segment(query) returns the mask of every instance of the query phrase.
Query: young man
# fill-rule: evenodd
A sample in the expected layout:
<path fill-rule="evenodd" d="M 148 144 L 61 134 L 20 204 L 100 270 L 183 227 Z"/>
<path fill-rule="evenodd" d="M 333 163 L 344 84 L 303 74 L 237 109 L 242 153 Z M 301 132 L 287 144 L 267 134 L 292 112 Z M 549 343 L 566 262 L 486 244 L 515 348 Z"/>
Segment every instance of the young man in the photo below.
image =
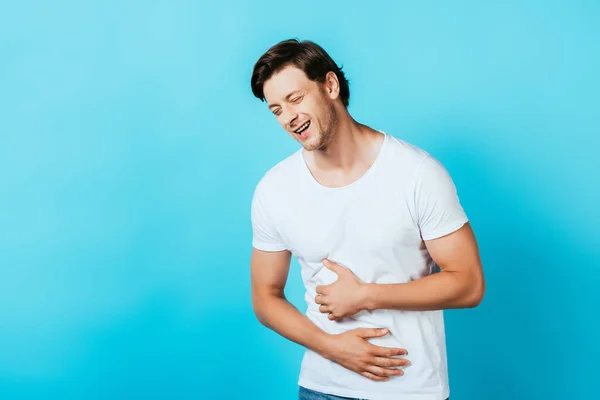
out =
<path fill-rule="evenodd" d="M 254 311 L 262 324 L 306 348 L 299 379 L 299 395 L 301 399 L 363 398 L 377 400 L 445 400 L 449 395 L 443 309 L 476 307 L 483 298 L 485 287 L 481 263 L 475 238 L 450 176 L 438 161 L 422 149 L 355 121 L 348 112 L 349 88 L 343 73 L 322 47 L 310 41 L 287 40 L 274 45 L 256 62 L 251 80 L 253 95 L 264 101 L 287 133 L 303 147 L 270 169 L 257 184 L 251 207 L 253 246 L 251 261 L 252 297 Z M 284 290 L 292 254 L 298 258 L 306 291 L 307 312 L 305 316 L 286 300 Z M 436 263 L 441 272 L 434 273 Z"/>

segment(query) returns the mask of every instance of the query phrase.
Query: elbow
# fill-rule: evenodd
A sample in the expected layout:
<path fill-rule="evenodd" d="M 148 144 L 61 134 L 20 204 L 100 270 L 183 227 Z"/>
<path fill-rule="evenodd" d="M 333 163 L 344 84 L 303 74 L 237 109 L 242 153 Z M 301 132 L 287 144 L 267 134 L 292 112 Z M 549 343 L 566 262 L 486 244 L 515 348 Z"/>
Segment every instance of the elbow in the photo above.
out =
<path fill-rule="evenodd" d="M 484 294 L 483 292 L 479 293 L 476 293 L 472 294 L 468 300 L 466 302 L 466 308 L 475 308 L 479 306 L 483 300 Z"/>
<path fill-rule="evenodd" d="M 264 310 L 265 310 L 264 304 L 263 300 L 262 302 L 259 297 L 253 294 L 252 299 L 252 306 L 254 314 L 257 319 L 261 324 L 266 326 L 266 318 Z"/>
<path fill-rule="evenodd" d="M 262 309 L 254 308 L 254 314 L 258 322 L 265 327 L 270 328 L 270 324 L 268 323 L 268 319 L 266 315 L 263 311 Z"/>
<path fill-rule="evenodd" d="M 485 287 L 485 283 L 483 278 L 479 278 L 477 283 L 470 285 L 470 289 L 466 297 L 465 302 L 465 308 L 474 308 L 480 305 L 483 300 L 485 293 L 486 288 Z"/>
<path fill-rule="evenodd" d="M 263 325 L 267 327 L 270 327 L 268 315 L 268 311 L 271 307 L 274 300 L 276 300 L 278 296 L 275 294 L 261 291 L 257 291 L 252 293 L 252 305 L 253 311 L 258 321 Z"/>

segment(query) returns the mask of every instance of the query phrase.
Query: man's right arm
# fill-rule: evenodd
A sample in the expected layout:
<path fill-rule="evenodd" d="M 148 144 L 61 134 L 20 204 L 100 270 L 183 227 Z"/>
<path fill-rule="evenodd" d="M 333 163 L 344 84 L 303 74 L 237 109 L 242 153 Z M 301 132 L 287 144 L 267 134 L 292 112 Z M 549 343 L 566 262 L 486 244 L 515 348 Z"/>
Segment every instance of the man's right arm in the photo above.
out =
<path fill-rule="evenodd" d="M 291 254 L 288 250 L 269 252 L 263 251 L 253 248 L 251 259 L 252 305 L 258 320 L 265 326 L 294 342 L 321 354 L 326 350 L 329 334 L 319 328 L 285 298 L 284 289 L 290 268 Z"/>
<path fill-rule="evenodd" d="M 285 298 L 284 289 L 290 267 L 291 254 L 288 250 L 267 252 L 253 248 L 251 259 L 252 303 L 255 314 L 262 324 L 290 340 L 316 352 L 322 356 L 370 379 L 377 381 L 387 381 L 390 376 L 402 375 L 403 371 L 396 368 L 408 365 L 408 360 L 394 357 L 408 354 L 405 349 L 379 347 L 368 342 L 369 338 L 384 336 L 389 332 L 385 329 L 369 328 L 359 328 L 335 335 L 330 334 L 322 330 L 303 314 Z"/>

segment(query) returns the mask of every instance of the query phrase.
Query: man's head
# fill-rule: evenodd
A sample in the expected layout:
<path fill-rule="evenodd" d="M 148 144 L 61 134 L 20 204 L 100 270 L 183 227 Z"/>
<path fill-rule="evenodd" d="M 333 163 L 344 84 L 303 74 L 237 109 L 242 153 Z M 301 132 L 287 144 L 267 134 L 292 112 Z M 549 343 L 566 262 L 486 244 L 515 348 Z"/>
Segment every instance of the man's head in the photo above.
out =
<path fill-rule="evenodd" d="M 344 111 L 349 103 L 349 84 L 342 71 L 322 47 L 310 41 L 299 41 L 292 39 L 278 43 L 261 56 L 254 66 L 251 82 L 253 94 L 263 101 L 267 101 L 269 108 L 283 128 L 307 150 L 316 150 L 329 143 L 334 134 L 340 111 Z"/>

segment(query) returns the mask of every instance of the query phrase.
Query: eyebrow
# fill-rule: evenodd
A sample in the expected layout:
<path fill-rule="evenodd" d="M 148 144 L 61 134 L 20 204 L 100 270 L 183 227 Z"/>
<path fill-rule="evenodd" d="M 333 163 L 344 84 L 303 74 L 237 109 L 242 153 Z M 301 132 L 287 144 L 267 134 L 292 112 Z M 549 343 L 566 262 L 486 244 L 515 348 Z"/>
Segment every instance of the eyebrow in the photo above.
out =
<path fill-rule="evenodd" d="M 285 98 L 286 101 L 289 101 L 290 97 L 291 97 L 299 92 L 303 91 L 301 89 L 297 89 L 288 94 Z M 268 108 L 271 109 L 274 107 L 279 106 L 279 104 L 275 103 L 268 105 Z"/>

